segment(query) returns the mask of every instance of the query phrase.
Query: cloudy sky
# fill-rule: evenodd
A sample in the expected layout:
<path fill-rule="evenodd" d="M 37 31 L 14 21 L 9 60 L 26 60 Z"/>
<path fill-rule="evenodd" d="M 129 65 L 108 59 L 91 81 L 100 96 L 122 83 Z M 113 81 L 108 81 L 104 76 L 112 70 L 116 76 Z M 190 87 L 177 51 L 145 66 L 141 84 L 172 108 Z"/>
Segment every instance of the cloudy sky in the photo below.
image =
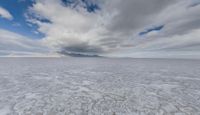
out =
<path fill-rule="evenodd" d="M 88 55 L 97 55 L 119 57 L 173 57 L 177 58 L 182 57 L 187 57 L 200 58 L 200 0 L 0 0 L 0 56 L 59 56 L 75 54 Z"/>

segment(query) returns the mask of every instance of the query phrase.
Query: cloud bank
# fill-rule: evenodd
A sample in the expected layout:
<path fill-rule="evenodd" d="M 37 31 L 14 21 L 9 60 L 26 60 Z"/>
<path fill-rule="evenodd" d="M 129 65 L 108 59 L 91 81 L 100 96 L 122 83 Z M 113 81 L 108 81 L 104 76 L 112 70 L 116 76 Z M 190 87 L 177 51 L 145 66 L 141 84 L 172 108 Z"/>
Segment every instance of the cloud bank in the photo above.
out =
<path fill-rule="evenodd" d="M 100 55 L 106 56 L 133 57 L 139 55 L 139 56 L 148 57 L 151 55 L 160 57 L 161 55 L 165 56 L 170 55 L 177 55 L 182 56 L 182 54 L 186 53 L 190 55 L 195 54 L 199 54 L 200 50 L 200 35 L 199 37 L 200 29 L 200 4 L 199 0 L 34 0 L 33 4 L 29 7 L 24 15 L 29 26 L 30 25 L 38 26 L 37 31 L 45 35 L 45 37 L 40 40 L 32 40 L 20 35 L 8 31 L 0 30 L 0 37 L 2 40 L 0 44 L 2 54 L 7 50 L 11 51 L 34 52 L 54 52 L 65 55 L 89 55 L 93 56 Z M 14 17 L 6 10 L 0 6 L 0 16 L 9 20 L 15 19 Z"/>
<path fill-rule="evenodd" d="M 200 30 L 200 6 L 198 1 L 192 0 L 153 0 L 108 0 L 59 0 L 36 0 L 35 4 L 30 9 L 26 16 L 29 23 L 36 24 L 38 27 L 38 31 L 45 34 L 46 36 L 43 40 L 48 47 L 52 48 L 55 52 L 73 53 L 92 54 L 109 55 L 109 53 L 118 52 L 127 49 L 133 52 L 137 51 L 148 51 L 187 50 L 198 51 L 200 42 L 198 34 Z"/>

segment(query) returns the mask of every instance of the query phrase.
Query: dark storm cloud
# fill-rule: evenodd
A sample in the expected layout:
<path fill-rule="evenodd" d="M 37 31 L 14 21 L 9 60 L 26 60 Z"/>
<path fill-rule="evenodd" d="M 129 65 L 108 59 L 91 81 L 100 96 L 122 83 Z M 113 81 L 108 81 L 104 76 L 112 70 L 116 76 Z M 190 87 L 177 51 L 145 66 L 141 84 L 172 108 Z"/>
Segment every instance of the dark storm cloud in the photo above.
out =
<path fill-rule="evenodd" d="M 101 53 L 104 51 L 100 48 L 95 46 L 91 46 L 86 43 L 85 44 L 81 43 L 82 44 L 69 45 L 71 46 L 65 46 L 61 47 L 61 51 L 63 52 L 78 53 L 85 53 L 92 54 L 95 53 L 93 54 L 97 53 Z"/>

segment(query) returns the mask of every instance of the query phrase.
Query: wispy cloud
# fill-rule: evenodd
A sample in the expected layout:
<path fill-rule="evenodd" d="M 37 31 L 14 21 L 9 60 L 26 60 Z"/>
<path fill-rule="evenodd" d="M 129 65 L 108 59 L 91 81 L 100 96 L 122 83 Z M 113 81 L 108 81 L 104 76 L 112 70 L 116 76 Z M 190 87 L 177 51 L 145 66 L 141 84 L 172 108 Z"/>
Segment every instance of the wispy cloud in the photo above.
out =
<path fill-rule="evenodd" d="M 2 17 L 6 19 L 11 20 L 13 19 L 13 16 L 10 14 L 11 13 L 2 7 L 0 7 L 0 17 Z"/>
<path fill-rule="evenodd" d="M 47 54 L 49 52 L 47 47 L 44 47 L 43 43 L 42 42 L 37 40 L 33 40 L 18 34 L 8 31 L 0 29 L 0 41 L 1 39 L 0 46 L 0 56 L 27 56 L 42 55 L 40 56 Z"/>

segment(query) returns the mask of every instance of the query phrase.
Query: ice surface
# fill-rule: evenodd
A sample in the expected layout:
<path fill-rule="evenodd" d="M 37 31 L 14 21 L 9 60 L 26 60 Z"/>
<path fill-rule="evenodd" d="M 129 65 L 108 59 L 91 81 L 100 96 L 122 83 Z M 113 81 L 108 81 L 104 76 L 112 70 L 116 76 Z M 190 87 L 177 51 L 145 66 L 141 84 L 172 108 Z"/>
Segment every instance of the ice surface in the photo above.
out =
<path fill-rule="evenodd" d="M 178 60 L 156 59 L 117 59 L 95 58 L 0 58 L 0 115 L 115 115 L 194 115 L 200 115 L 200 60 Z"/>

